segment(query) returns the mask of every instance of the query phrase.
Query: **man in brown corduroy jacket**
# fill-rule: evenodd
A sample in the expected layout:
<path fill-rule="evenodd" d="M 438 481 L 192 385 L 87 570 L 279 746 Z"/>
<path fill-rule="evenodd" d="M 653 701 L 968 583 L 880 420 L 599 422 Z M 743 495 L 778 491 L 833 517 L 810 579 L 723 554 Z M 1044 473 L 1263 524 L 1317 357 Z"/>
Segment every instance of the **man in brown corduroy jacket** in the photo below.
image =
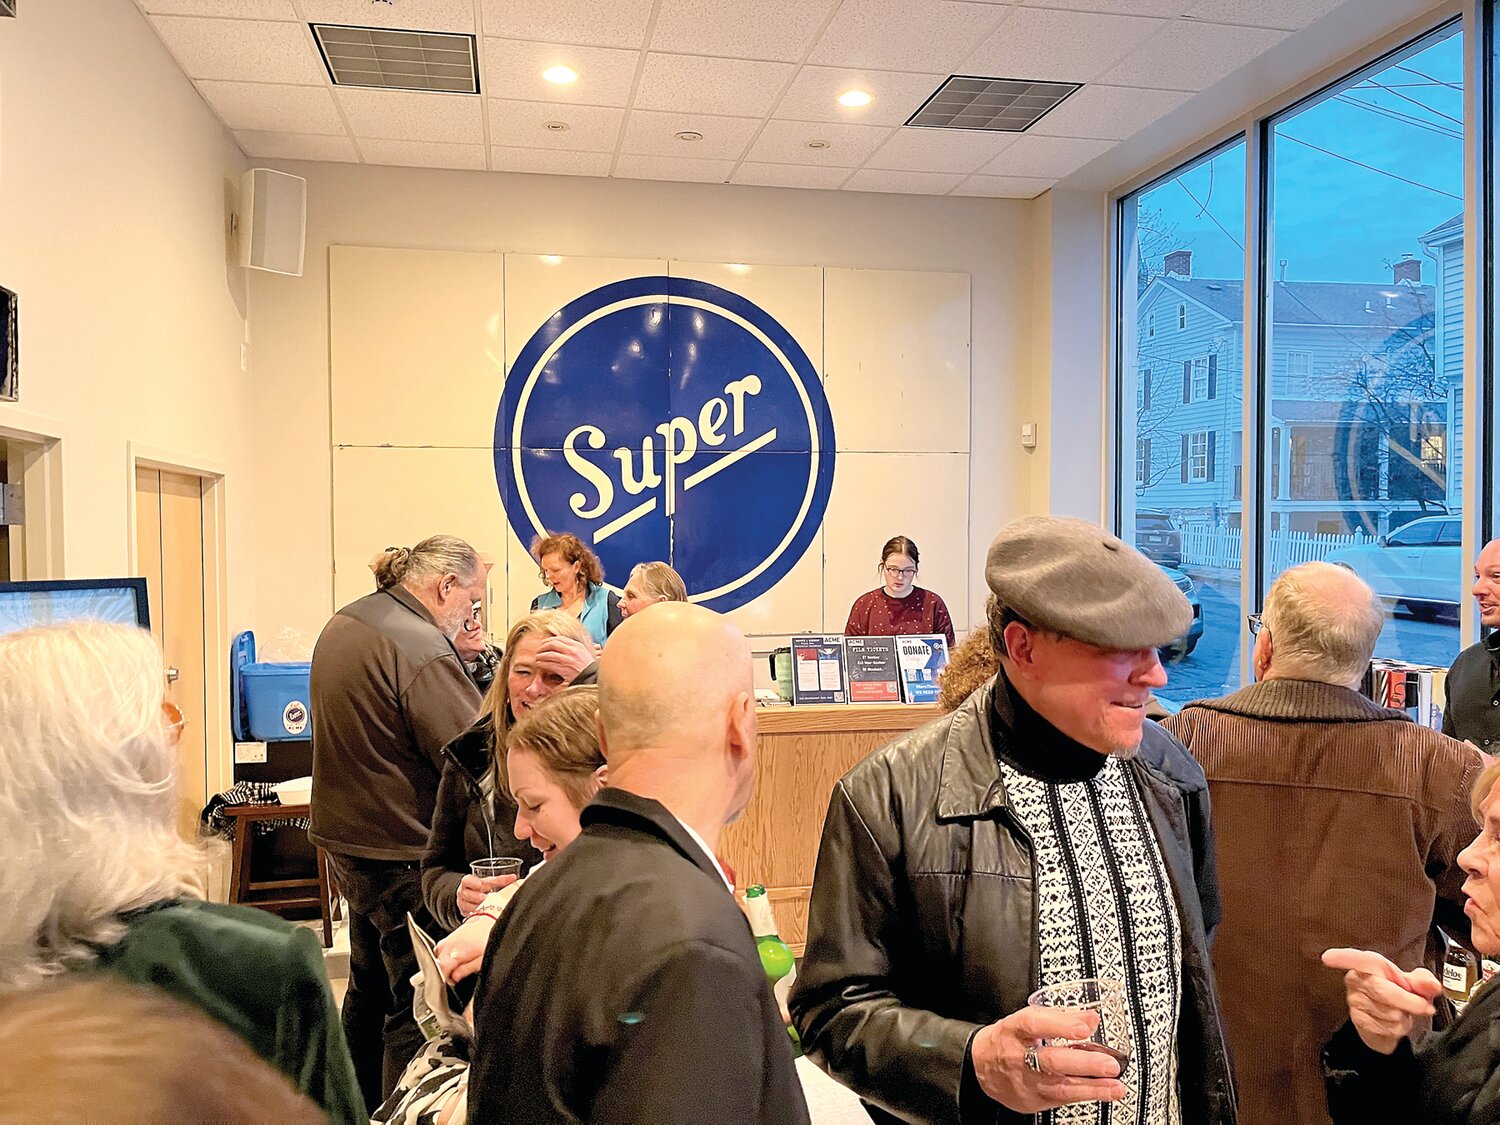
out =
<path fill-rule="evenodd" d="M 1346 946 L 1375 950 L 1407 969 L 1423 963 L 1434 924 L 1467 938 L 1456 856 L 1478 833 L 1467 799 L 1481 764 L 1475 749 L 1413 722 L 1403 712 L 1379 707 L 1356 691 L 1385 620 L 1373 592 L 1352 572 L 1328 563 L 1310 563 L 1287 570 L 1273 584 L 1258 623 L 1253 662 L 1257 683 L 1220 699 L 1195 702 L 1162 723 L 1201 763 L 1210 782 L 1224 914 L 1212 952 L 1240 1094 L 1241 1125 L 1329 1125 L 1319 1050 L 1347 1018 L 1342 977 L 1319 963 L 1324 949 Z"/>

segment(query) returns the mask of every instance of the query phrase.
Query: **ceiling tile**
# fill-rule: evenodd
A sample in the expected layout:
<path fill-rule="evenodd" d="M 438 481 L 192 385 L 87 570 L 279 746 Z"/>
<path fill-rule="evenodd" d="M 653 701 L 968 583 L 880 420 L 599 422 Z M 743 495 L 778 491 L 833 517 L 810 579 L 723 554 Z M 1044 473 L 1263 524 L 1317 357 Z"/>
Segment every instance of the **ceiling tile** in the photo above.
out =
<path fill-rule="evenodd" d="M 486 148 L 481 144 L 475 145 L 406 140 L 361 140 L 358 145 L 366 163 L 372 164 L 440 168 L 486 170 Z"/>
<path fill-rule="evenodd" d="M 607 177 L 613 157 L 608 153 L 593 153 L 539 150 L 503 147 L 492 147 L 490 153 L 492 170 L 538 174 L 577 175 Z"/>
<path fill-rule="evenodd" d="M 246 130 L 234 134 L 240 146 L 250 158 L 286 159 L 320 161 L 357 162 L 360 156 L 348 136 L 327 136 L 262 132 Z"/>
<path fill-rule="evenodd" d="M 841 122 L 872 125 L 902 125 L 949 75 L 943 74 L 918 74 L 871 70 L 805 66 L 801 68 L 788 91 L 776 108 L 775 118 L 789 120 Z M 874 101 L 868 106 L 852 110 L 837 103 L 838 95 L 855 87 L 873 95 Z"/>
<path fill-rule="evenodd" d="M 613 173 L 614 177 L 682 182 L 725 182 L 735 163 L 730 160 L 700 160 L 689 158 L 635 155 L 620 155 L 616 161 Z"/>
<path fill-rule="evenodd" d="M 952 195 L 1028 199 L 1033 198 L 1054 186 L 1055 180 L 1048 178 L 1044 179 L 982 175 L 975 175 L 967 178 L 952 191 Z"/>
<path fill-rule="evenodd" d="M 848 168 L 861 166 L 895 131 L 890 127 L 846 124 L 793 122 L 770 120 L 746 156 L 748 160 L 756 162 Z M 808 147 L 810 142 L 825 142 L 826 147 L 814 149 Z"/>
<path fill-rule="evenodd" d="M 836 0 L 662 0 L 650 44 L 653 50 L 690 54 L 779 61 L 800 61 L 830 12 L 837 6 Z"/>
<path fill-rule="evenodd" d="M 1068 82 L 1090 82 L 1166 26 L 1165 21 L 1132 16 L 1039 9 L 1016 9 L 962 65 L 963 73 L 995 77 L 1012 77 Z"/>
<path fill-rule="evenodd" d="M 307 21 L 356 26 L 371 26 L 426 31 L 456 32 L 474 34 L 475 29 L 473 0 L 402 0 L 398 3 L 372 3 L 367 0 L 300 0 L 301 10 Z"/>
<path fill-rule="evenodd" d="M 595 46 L 637 49 L 643 46 L 652 7 L 651 0 L 521 0 L 483 0 L 482 15 L 485 35 L 553 43 L 572 43 Z"/>
<path fill-rule="evenodd" d="M 895 170 L 972 173 L 990 161 L 1016 141 L 1017 135 L 1012 133 L 996 133 L 911 127 L 898 130 L 866 163 L 866 167 Z"/>
<path fill-rule="evenodd" d="M 1077 91 L 1039 120 L 1028 133 L 1037 135 L 1081 137 L 1114 140 L 1126 139 L 1187 101 L 1192 95 L 1177 91 L 1093 85 L 1088 85 Z"/>
<path fill-rule="evenodd" d="M 648 53 L 633 108 L 745 116 L 764 116 L 769 114 L 779 94 L 795 70 L 794 65 L 757 61 Z"/>
<path fill-rule="evenodd" d="M 960 62 L 995 29 L 1009 9 L 1000 5 L 961 3 L 950 0 L 845 0 L 808 59 L 813 64 L 846 67 L 864 67 L 891 70 L 952 73 L 958 71 Z"/>
<path fill-rule="evenodd" d="M 150 14 L 209 16 L 229 18 L 280 20 L 301 22 L 291 0 L 138 0 L 140 7 Z"/>
<path fill-rule="evenodd" d="M 1056 180 L 1068 175 L 1116 145 L 1114 141 L 1036 135 L 1028 133 L 1018 136 L 1015 142 L 980 170 L 988 174 L 1011 177 L 1035 177 Z"/>
<path fill-rule="evenodd" d="M 1050 8 L 1115 13 L 1119 13 L 1123 7 L 1127 7 L 1131 15 L 1157 17 L 1178 17 L 1187 9 L 1195 0 L 1021 0 L 1028 8 Z M 1231 3 L 1240 3 L 1244 0 L 1230 0 Z"/>
<path fill-rule="evenodd" d="M 338 89 L 336 93 L 354 135 L 358 139 L 368 138 L 444 142 L 484 145 L 484 133 L 482 98 L 472 96 L 386 90 Z"/>
<path fill-rule="evenodd" d="M 291 23 L 167 16 L 151 17 L 159 33 L 190 79 L 320 85 L 326 80 L 307 27 Z"/>
<path fill-rule="evenodd" d="M 621 146 L 622 153 L 684 157 L 695 159 L 739 159 L 763 122 L 757 119 L 633 110 L 629 114 Z M 683 130 L 702 133 L 702 140 L 684 142 L 675 135 Z"/>
<path fill-rule="evenodd" d="M 1183 14 L 1189 18 L 1242 26 L 1295 30 L 1306 26 L 1339 5 L 1344 0 L 1195 0 L 1183 0 L 1187 5 Z"/>
<path fill-rule="evenodd" d="M 625 109 L 489 99 L 490 141 L 498 146 L 613 153 L 626 115 Z M 546 124 L 558 121 L 568 126 L 567 131 L 548 131 Z"/>
<path fill-rule="evenodd" d="M 844 185 L 845 190 L 914 194 L 943 195 L 948 193 L 964 179 L 963 174 L 944 174 L 928 172 L 900 171 L 866 169 L 855 172 Z"/>
<path fill-rule="evenodd" d="M 510 39 L 486 38 L 481 87 L 490 96 L 510 99 L 623 107 L 629 104 L 640 52 L 596 47 L 527 42 Z M 579 73 L 578 81 L 565 85 L 551 84 L 541 77 L 543 70 L 558 64 L 568 65 Z"/>
<path fill-rule="evenodd" d="M 195 84 L 222 121 L 231 129 L 292 133 L 346 135 L 346 129 L 336 109 L 331 92 L 325 87 L 271 85 L 255 83 L 201 81 Z"/>
<path fill-rule="evenodd" d="M 746 162 L 741 164 L 731 178 L 731 182 L 744 185 L 831 189 L 838 188 L 854 169 L 835 167 L 807 167 L 791 165 Z"/>
<path fill-rule="evenodd" d="M 1276 30 L 1240 27 L 1228 32 L 1224 26 L 1179 20 L 1170 23 L 1155 37 L 1101 77 L 1099 81 L 1105 84 L 1191 91 L 1206 89 L 1285 38 L 1288 33 Z"/>

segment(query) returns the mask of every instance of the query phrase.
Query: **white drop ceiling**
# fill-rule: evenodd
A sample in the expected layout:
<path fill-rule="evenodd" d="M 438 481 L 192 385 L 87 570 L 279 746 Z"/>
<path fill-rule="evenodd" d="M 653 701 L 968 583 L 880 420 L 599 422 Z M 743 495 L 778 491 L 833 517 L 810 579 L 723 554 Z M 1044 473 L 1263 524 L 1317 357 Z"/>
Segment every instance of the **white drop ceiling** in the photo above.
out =
<path fill-rule="evenodd" d="M 178 63 L 250 157 L 939 195 L 1033 198 L 1336 8 L 1357 9 L 1358 0 L 492 0 L 136 0 Z M 308 26 L 312 22 L 473 34 L 479 42 L 479 96 L 334 87 Z M 1084 83 L 1083 87 L 1023 135 L 902 127 L 907 118 L 952 74 Z M 844 108 L 836 95 L 855 86 L 874 95 L 868 107 Z M 572 85 L 552 85 L 540 72 L 564 63 L 580 75 Z"/>

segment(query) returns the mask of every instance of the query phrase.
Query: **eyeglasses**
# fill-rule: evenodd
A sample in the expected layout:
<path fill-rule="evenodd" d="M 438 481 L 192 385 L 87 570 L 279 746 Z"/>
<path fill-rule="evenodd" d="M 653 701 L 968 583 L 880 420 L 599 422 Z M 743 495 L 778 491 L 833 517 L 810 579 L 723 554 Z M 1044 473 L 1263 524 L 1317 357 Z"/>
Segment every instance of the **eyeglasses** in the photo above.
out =
<path fill-rule="evenodd" d="M 1248 614 L 1247 621 L 1251 635 L 1257 635 L 1265 626 L 1262 614 Z"/>
<path fill-rule="evenodd" d="M 917 572 L 916 567 L 902 568 L 887 566 L 883 566 L 882 569 L 886 576 L 893 578 L 912 578 Z"/>
<path fill-rule="evenodd" d="M 165 728 L 170 742 L 175 745 L 180 741 L 186 726 L 186 720 L 180 709 L 173 703 L 165 700 L 161 705 L 163 724 Z"/>

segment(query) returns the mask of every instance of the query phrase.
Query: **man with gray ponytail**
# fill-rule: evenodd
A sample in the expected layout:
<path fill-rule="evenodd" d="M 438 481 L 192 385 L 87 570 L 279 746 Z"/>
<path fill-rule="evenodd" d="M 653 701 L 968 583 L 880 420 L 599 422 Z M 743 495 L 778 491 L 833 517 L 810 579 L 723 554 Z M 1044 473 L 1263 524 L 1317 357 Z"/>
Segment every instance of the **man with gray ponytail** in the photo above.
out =
<path fill-rule="evenodd" d="M 427 842 L 442 765 L 441 748 L 473 724 L 481 699 L 452 643 L 484 597 L 489 567 L 468 543 L 456 537 L 437 534 L 410 548 L 390 547 L 374 566 L 378 590 L 344 607 L 325 625 L 313 653 L 310 690 L 313 731 L 313 788 L 310 838 L 327 852 L 350 913 L 350 975 L 341 1018 L 367 1105 L 378 1105 L 388 1095 L 423 1040 L 412 1014 L 411 978 L 417 967 L 405 926 L 408 911 L 424 926 L 437 928 L 421 903 L 420 861 Z"/>

